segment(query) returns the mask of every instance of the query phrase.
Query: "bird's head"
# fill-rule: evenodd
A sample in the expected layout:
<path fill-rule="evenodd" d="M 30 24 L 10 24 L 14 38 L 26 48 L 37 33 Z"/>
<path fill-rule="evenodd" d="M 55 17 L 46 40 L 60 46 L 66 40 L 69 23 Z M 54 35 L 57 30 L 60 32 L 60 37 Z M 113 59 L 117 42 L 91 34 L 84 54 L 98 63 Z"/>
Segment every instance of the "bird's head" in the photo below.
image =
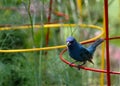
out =
<path fill-rule="evenodd" d="M 77 43 L 75 38 L 71 36 L 66 39 L 67 46 L 70 46 L 75 44 L 76 43 Z"/>

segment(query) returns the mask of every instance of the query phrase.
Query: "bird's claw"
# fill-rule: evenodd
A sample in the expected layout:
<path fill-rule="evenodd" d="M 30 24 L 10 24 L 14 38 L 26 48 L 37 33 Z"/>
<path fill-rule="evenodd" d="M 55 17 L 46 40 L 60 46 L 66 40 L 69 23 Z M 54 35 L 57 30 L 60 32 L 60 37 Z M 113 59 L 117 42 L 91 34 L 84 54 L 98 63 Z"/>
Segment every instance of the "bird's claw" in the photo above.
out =
<path fill-rule="evenodd" d="M 82 65 L 77 65 L 78 70 L 80 70 L 80 66 Z"/>
<path fill-rule="evenodd" d="M 80 70 L 80 66 L 82 65 L 77 65 L 78 70 Z M 70 63 L 69 66 L 72 67 L 72 64 L 74 63 Z"/>
<path fill-rule="evenodd" d="M 83 64 L 77 65 L 78 70 L 80 70 L 80 66 L 81 66 L 85 64 L 85 61 Z"/>
<path fill-rule="evenodd" d="M 69 66 L 72 67 L 72 64 L 74 63 L 70 63 Z"/>

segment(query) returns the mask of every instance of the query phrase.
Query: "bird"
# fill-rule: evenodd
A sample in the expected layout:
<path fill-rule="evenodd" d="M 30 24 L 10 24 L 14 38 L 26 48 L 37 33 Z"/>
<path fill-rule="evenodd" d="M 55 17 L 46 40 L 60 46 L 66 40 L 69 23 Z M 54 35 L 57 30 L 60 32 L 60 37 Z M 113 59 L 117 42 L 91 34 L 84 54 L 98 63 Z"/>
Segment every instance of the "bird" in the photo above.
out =
<path fill-rule="evenodd" d="M 86 48 L 80 43 L 78 43 L 76 39 L 74 37 L 70 36 L 66 39 L 67 49 L 70 57 L 74 59 L 75 61 L 70 64 L 70 65 L 76 62 L 82 62 L 82 64 L 79 64 L 78 67 L 78 69 L 80 65 L 81 66 L 85 64 L 86 64 L 87 61 L 93 64 L 94 64 L 92 60 L 93 59 L 93 55 L 95 51 L 97 46 L 101 44 L 104 40 L 105 39 L 100 38 L 98 39 L 92 44 Z"/>

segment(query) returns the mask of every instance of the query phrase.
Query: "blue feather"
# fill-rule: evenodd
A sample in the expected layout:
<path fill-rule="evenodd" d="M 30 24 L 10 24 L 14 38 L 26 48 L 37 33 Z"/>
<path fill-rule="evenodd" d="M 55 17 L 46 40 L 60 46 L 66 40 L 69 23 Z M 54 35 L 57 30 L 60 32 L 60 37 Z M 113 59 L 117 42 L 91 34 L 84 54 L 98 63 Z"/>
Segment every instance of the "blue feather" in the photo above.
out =
<path fill-rule="evenodd" d="M 71 36 L 66 39 L 68 50 L 70 57 L 74 59 L 76 61 L 83 62 L 83 64 L 82 65 L 86 63 L 86 61 L 88 61 L 92 63 L 93 63 L 92 60 L 93 55 L 96 49 L 96 47 L 104 41 L 103 39 L 99 39 L 96 41 L 91 45 L 87 48 L 85 48 L 82 44 L 78 43 L 74 37 Z"/>

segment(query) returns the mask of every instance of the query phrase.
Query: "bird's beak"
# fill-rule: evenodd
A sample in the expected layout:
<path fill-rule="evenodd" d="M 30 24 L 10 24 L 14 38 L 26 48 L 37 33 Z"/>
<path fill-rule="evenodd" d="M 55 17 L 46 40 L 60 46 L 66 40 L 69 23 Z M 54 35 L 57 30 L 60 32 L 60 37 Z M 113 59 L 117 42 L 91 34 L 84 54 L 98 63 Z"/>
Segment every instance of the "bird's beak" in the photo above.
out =
<path fill-rule="evenodd" d="M 69 42 L 67 42 L 67 46 L 71 45 L 71 43 Z"/>

